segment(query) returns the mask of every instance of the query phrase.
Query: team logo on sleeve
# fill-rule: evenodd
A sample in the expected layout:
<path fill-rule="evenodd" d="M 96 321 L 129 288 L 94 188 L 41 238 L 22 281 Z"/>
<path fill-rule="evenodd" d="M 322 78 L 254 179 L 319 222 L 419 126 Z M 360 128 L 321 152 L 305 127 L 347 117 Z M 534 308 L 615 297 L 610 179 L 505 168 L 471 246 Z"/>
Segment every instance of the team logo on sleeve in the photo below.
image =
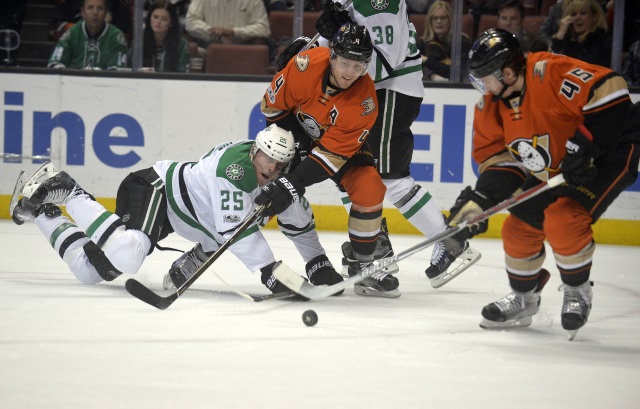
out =
<path fill-rule="evenodd" d="M 225 172 L 228 179 L 237 181 L 242 179 L 244 176 L 244 170 L 241 165 L 235 164 L 231 164 L 226 168 Z"/>
<path fill-rule="evenodd" d="M 379 10 L 383 10 L 389 7 L 389 0 L 371 0 L 371 5 L 374 9 Z"/>
<path fill-rule="evenodd" d="M 368 97 L 360 104 L 363 108 L 364 110 L 362 114 L 360 115 L 364 116 L 368 115 L 372 113 L 376 110 L 376 106 L 374 101 L 372 97 Z"/>
<path fill-rule="evenodd" d="M 533 69 L 533 78 L 539 77 L 540 81 L 542 82 L 544 78 L 546 72 L 547 64 L 547 60 L 536 62 Z"/>
<path fill-rule="evenodd" d="M 294 63 L 297 69 L 301 72 L 303 72 L 308 68 L 309 64 L 309 59 L 308 55 L 301 56 L 299 54 L 294 57 Z"/>

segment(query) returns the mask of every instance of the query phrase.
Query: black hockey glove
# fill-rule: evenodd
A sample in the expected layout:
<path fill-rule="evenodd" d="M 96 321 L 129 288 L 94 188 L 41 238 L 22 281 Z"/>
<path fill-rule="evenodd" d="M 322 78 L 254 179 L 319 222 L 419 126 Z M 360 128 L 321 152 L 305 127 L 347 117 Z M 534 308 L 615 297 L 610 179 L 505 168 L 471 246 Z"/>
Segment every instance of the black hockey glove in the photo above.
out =
<path fill-rule="evenodd" d="M 316 257 L 307 263 L 305 269 L 310 282 L 312 284 L 317 286 L 322 285 L 331 285 L 344 281 L 343 277 L 336 271 L 326 255 L 323 254 Z M 340 291 L 333 296 L 341 295 L 344 291 Z"/>
<path fill-rule="evenodd" d="M 281 54 L 277 57 L 276 62 L 276 67 L 277 71 L 280 71 L 286 67 L 287 63 L 303 49 L 311 40 L 311 39 L 305 36 L 303 36 L 298 38 L 284 49 Z M 318 42 L 313 42 L 307 49 L 318 47 Z"/>
<path fill-rule="evenodd" d="M 468 185 L 460 194 L 450 210 L 450 214 L 446 221 L 449 225 L 454 226 L 479 215 L 484 210 L 490 207 L 494 204 L 486 195 L 481 192 L 474 190 Z M 488 228 L 488 220 L 470 225 L 455 236 L 465 240 L 471 238 L 476 235 L 486 232 Z"/>
<path fill-rule="evenodd" d="M 280 292 L 289 291 L 289 288 L 285 286 L 285 285 L 278 281 L 272 273 L 275 266 L 278 262 L 274 262 L 260 269 L 261 273 L 261 281 L 272 293 L 276 293 Z"/>
<path fill-rule="evenodd" d="M 296 174 L 289 173 L 282 176 L 262 188 L 262 192 L 255 199 L 255 204 L 262 205 L 271 203 L 268 210 L 269 216 L 283 213 L 292 203 L 300 201 L 301 197 L 305 193 L 305 189 Z"/>
<path fill-rule="evenodd" d="M 315 27 L 321 36 L 331 41 L 335 35 L 343 24 L 349 23 L 353 23 L 347 11 L 342 9 L 342 5 L 329 0 L 327 0 L 324 5 L 322 13 L 315 23 Z"/>
<path fill-rule="evenodd" d="M 592 142 L 592 137 L 589 131 L 581 124 L 576 131 L 573 137 L 568 140 L 566 144 L 566 155 L 562 162 L 562 173 L 567 183 L 574 186 L 581 186 L 589 182 L 595 178 L 597 174 L 597 169 L 594 164 L 594 160 L 600 153 L 600 148 L 596 144 Z"/>

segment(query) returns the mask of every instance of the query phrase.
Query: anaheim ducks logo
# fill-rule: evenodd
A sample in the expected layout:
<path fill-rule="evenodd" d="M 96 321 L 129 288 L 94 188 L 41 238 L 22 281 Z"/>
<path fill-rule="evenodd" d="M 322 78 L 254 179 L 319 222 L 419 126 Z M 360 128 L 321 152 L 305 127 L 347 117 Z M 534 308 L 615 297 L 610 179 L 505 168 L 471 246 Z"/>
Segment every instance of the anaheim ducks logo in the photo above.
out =
<path fill-rule="evenodd" d="M 314 141 L 319 139 L 323 136 L 327 129 L 329 125 L 321 125 L 311 116 L 300 111 L 296 115 L 297 120 L 307 135 L 313 139 Z"/>
<path fill-rule="evenodd" d="M 308 68 L 309 64 L 309 59 L 308 55 L 301 56 L 300 54 L 296 55 L 294 59 L 294 63 L 297 69 L 301 72 L 303 72 Z"/>
<path fill-rule="evenodd" d="M 368 97 L 360 104 L 363 108 L 364 110 L 362 114 L 361 115 L 363 116 L 368 115 L 372 113 L 376 110 L 376 106 L 374 101 L 372 97 Z"/>
<path fill-rule="evenodd" d="M 242 179 L 244 175 L 244 170 L 241 165 L 237 164 L 232 164 L 227 167 L 225 171 L 226 175 L 229 179 L 237 181 Z"/>
<path fill-rule="evenodd" d="M 545 59 L 544 61 L 540 61 L 535 64 L 533 70 L 533 78 L 539 77 L 541 82 L 542 82 L 543 79 L 546 72 L 547 65 L 547 61 Z"/>
<path fill-rule="evenodd" d="M 552 163 L 552 159 L 549 150 L 549 134 L 539 136 L 535 136 L 531 139 L 516 139 L 509 144 L 508 148 L 514 158 L 522 163 L 525 167 L 533 172 L 536 176 L 542 180 L 547 180 L 550 172 L 556 172 L 559 170 L 551 167 Z"/>

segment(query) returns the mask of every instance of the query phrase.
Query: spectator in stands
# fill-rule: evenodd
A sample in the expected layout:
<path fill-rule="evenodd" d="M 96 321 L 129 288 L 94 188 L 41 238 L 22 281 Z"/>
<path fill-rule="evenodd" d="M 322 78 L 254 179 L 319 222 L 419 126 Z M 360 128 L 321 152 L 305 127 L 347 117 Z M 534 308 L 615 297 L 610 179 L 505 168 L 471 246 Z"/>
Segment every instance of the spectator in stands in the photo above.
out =
<path fill-rule="evenodd" d="M 116 27 L 106 22 L 106 0 L 84 0 L 81 9 L 83 19 L 64 33 L 55 48 L 49 60 L 48 67 L 53 68 L 104 69 L 112 69 L 123 68 L 127 66 L 127 44 L 123 33 Z"/>
<path fill-rule="evenodd" d="M 148 12 L 145 21 L 145 25 L 143 39 L 143 67 L 153 68 L 157 72 L 186 72 L 189 61 L 189 54 L 187 41 L 182 37 L 177 13 L 175 8 L 169 0 L 157 0 Z"/>
<path fill-rule="evenodd" d="M 522 51 L 526 53 L 530 51 L 547 51 L 549 46 L 537 40 L 536 36 L 530 33 L 525 29 L 523 27 L 523 23 L 525 14 L 525 10 L 521 0 L 506 0 L 499 5 L 498 12 L 498 20 L 497 27 L 508 31 L 516 36 L 520 43 Z M 533 45 L 535 48 L 531 49 Z"/>
<path fill-rule="evenodd" d="M 418 47 L 421 53 L 424 78 L 433 81 L 448 81 L 450 75 L 451 59 L 451 42 L 453 34 L 451 28 L 452 12 L 452 8 L 449 2 L 441 0 L 436 0 L 429 8 L 426 18 L 424 35 L 418 40 Z M 466 68 L 466 58 L 470 48 L 470 42 L 466 34 L 462 34 L 461 39 L 461 77 L 464 81 L 467 77 Z"/>
<path fill-rule="evenodd" d="M 49 24 L 49 35 L 50 39 L 57 42 L 66 31 L 82 18 L 81 8 L 84 0 L 55 0 L 57 4 L 57 10 L 54 17 Z M 131 40 L 132 30 L 132 16 L 133 0 L 106 0 L 107 13 L 105 19 L 106 22 L 115 26 L 123 32 L 128 42 Z"/>
<path fill-rule="evenodd" d="M 265 43 L 270 35 L 269 21 L 263 0 L 248 0 L 238 1 L 216 0 L 192 0 L 187 12 L 186 21 L 186 31 L 203 46 L 213 43 Z"/>
<path fill-rule="evenodd" d="M 563 16 L 560 21 L 558 30 L 552 38 L 551 48 L 554 53 L 562 54 L 594 64 L 609 67 L 611 62 L 611 40 L 607 33 L 607 27 L 603 10 L 597 0 L 573 0 L 564 8 Z"/>

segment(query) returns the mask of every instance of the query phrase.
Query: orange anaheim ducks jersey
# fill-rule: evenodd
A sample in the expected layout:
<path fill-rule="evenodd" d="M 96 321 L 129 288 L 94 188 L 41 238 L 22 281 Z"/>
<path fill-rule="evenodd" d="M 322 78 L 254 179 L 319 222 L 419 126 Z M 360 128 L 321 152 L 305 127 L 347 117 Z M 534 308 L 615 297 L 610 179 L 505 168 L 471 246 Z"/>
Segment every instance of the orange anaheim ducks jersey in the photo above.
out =
<path fill-rule="evenodd" d="M 359 150 L 369 133 L 377 117 L 377 99 L 373 80 L 367 75 L 360 77 L 352 86 L 345 90 L 334 88 L 329 83 L 329 68 L 330 48 L 318 47 L 303 52 L 292 58 L 284 69 L 277 73 L 263 98 L 261 109 L 268 120 L 276 120 L 292 111 L 304 131 L 317 144 L 310 156 L 321 164 L 329 175 L 335 174 L 347 160 Z"/>
<path fill-rule="evenodd" d="M 592 134 L 595 142 L 602 146 L 609 144 L 620 134 L 626 111 L 619 108 L 631 103 L 626 82 L 619 75 L 607 68 L 586 63 L 580 60 L 544 52 L 528 54 L 525 75 L 525 88 L 515 98 L 496 100 L 490 95 L 484 95 L 475 108 L 473 157 L 479 164 L 506 149 L 533 174 L 541 180 L 546 180 L 558 173 L 566 151 L 565 145 L 568 139 L 573 136 L 578 126 L 583 123 Z"/>

